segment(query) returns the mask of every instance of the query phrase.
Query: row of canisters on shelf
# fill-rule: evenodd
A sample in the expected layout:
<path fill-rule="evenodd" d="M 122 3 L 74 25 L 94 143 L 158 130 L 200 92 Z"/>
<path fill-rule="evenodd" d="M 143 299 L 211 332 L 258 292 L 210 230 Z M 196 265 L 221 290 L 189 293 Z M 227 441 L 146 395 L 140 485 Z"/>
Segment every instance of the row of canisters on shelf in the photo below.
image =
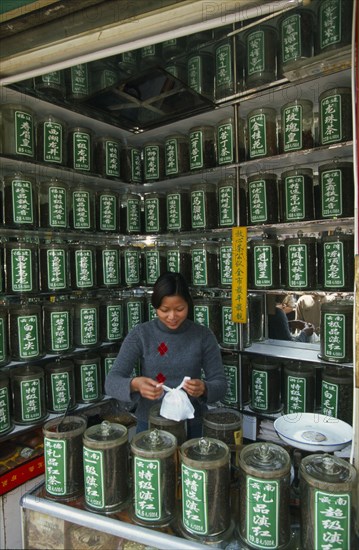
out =
<path fill-rule="evenodd" d="M 0 436 L 10 432 L 17 425 L 35 425 L 41 423 L 48 417 L 48 413 L 59 414 L 64 412 L 69 402 L 69 412 L 73 411 L 78 404 L 94 403 L 104 398 L 104 381 L 117 356 L 118 348 L 108 346 L 103 348 L 98 352 L 83 352 L 64 359 L 50 360 L 41 365 L 31 364 L 22 365 L 0 369 Z"/>
<path fill-rule="evenodd" d="M 24 82 L 25 87 L 32 88 L 41 96 L 78 103 L 88 100 L 96 107 L 96 98 L 102 98 L 102 90 L 114 88 L 140 73 L 160 66 L 196 92 L 217 101 L 239 92 L 278 80 L 296 63 L 350 44 L 351 38 L 350 27 L 347 23 L 352 19 L 352 0 L 324 0 L 320 2 L 312 2 L 310 7 L 299 8 L 263 24 L 253 25 L 247 30 L 241 25 L 227 25 L 154 44 L 89 63 L 79 64 L 62 71 L 53 71 Z M 120 120 L 115 110 L 112 115 Z"/>
<path fill-rule="evenodd" d="M 317 412 L 330 417 L 337 418 L 349 424 L 353 422 L 353 369 L 339 366 L 298 361 L 286 361 L 259 356 L 254 359 L 245 354 L 241 354 L 242 405 L 247 405 L 255 412 L 266 414 L 277 413 L 281 411 L 285 414 Z M 239 398 L 235 401 L 238 391 L 235 386 L 238 376 L 238 358 L 236 353 L 224 357 L 224 366 L 231 389 L 227 391 L 226 402 L 227 406 L 239 406 Z"/>

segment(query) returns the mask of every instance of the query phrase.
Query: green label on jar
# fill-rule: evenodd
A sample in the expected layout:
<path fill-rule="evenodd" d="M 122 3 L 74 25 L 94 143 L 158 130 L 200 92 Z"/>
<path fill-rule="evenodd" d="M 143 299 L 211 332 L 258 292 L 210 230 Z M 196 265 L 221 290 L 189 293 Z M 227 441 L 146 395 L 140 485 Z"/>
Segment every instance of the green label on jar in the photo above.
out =
<path fill-rule="evenodd" d="M 157 313 L 155 308 L 154 308 L 150 302 L 149 301 L 147 310 L 148 314 L 148 319 L 149 321 L 152 320 L 157 317 Z"/>
<path fill-rule="evenodd" d="M 351 495 L 347 493 L 329 493 L 317 490 L 314 490 L 314 540 L 315 548 L 322 550 L 329 548 L 334 550 L 349 549 L 351 546 L 351 516 L 352 512 Z"/>
<path fill-rule="evenodd" d="M 202 92 L 201 91 L 201 71 L 202 61 L 200 56 L 192 56 L 188 61 L 188 86 L 198 93 Z"/>
<path fill-rule="evenodd" d="M 206 200 L 204 191 L 198 190 L 200 191 L 191 191 L 191 208 L 192 228 L 196 229 L 201 228 L 206 228 L 206 217 L 205 200 Z"/>
<path fill-rule="evenodd" d="M 181 219 L 181 196 L 179 193 L 167 194 L 167 230 L 179 230 L 182 228 Z"/>
<path fill-rule="evenodd" d="M 338 414 L 338 404 L 339 388 L 337 384 L 330 383 L 324 380 L 322 382 L 321 398 L 322 400 L 322 414 L 328 416 L 332 417 L 337 418 Z"/>
<path fill-rule="evenodd" d="M 156 49 L 155 45 L 149 45 L 147 46 L 143 46 L 145 47 L 141 48 L 141 57 L 144 58 L 148 57 L 152 57 L 156 55 Z"/>
<path fill-rule="evenodd" d="M 324 347 L 324 355 L 329 358 L 344 359 L 346 354 L 345 346 L 346 336 L 346 330 L 345 315 L 336 313 L 332 314 L 328 313 L 324 313 L 323 341 Z"/>
<path fill-rule="evenodd" d="M 167 140 L 165 144 L 165 171 L 166 175 L 174 175 L 178 174 L 178 140 L 174 138 Z"/>
<path fill-rule="evenodd" d="M 106 332 L 108 340 L 119 340 L 123 335 L 123 328 L 122 307 L 119 305 L 115 305 L 111 306 L 107 306 L 106 311 Z"/>
<path fill-rule="evenodd" d="M 222 342 L 224 346 L 228 345 L 233 346 L 238 346 L 239 342 L 239 337 L 238 324 L 232 321 L 232 306 L 222 306 Z"/>
<path fill-rule="evenodd" d="M 33 266 L 32 265 L 32 254 L 30 249 L 24 249 L 18 250 L 14 249 L 16 250 L 11 250 L 11 264 L 12 268 L 11 277 L 11 287 L 14 292 L 29 292 L 33 290 L 32 270 Z"/>
<path fill-rule="evenodd" d="M 256 180 L 258 181 L 253 181 L 248 184 L 249 201 L 250 219 L 252 223 L 262 222 L 266 222 L 268 217 L 267 202 L 266 189 L 266 185 L 264 180 Z"/>
<path fill-rule="evenodd" d="M 1 434 L 9 430 L 11 426 L 10 411 L 10 407 L 9 392 L 7 387 L 2 387 L 4 388 L 0 388 L 0 434 Z"/>
<path fill-rule="evenodd" d="M 157 459 L 147 459 L 140 457 L 134 457 L 134 510 L 136 517 L 146 521 L 160 520 L 162 515 L 162 506 L 161 467 L 161 462 Z"/>
<path fill-rule="evenodd" d="M 287 413 L 302 413 L 306 412 L 306 390 L 307 392 L 306 384 L 307 382 L 305 378 L 300 377 L 288 376 L 287 383 Z"/>
<path fill-rule="evenodd" d="M 288 266 L 288 278 L 289 286 L 295 288 L 307 287 L 308 283 L 308 253 L 306 244 L 296 244 L 292 245 L 288 245 L 288 254 L 287 258 Z"/>
<path fill-rule="evenodd" d="M 50 439 L 45 436 L 44 441 L 45 473 L 45 486 L 48 493 L 55 496 L 62 496 L 67 494 L 67 461 L 68 457 L 67 448 L 67 441 L 60 439 Z"/>
<path fill-rule="evenodd" d="M 302 149 L 302 132 L 303 128 L 302 115 L 302 105 L 294 105 L 296 106 L 289 107 L 283 110 L 282 119 L 283 144 L 283 148 L 285 152 Z"/>
<path fill-rule="evenodd" d="M 140 280 L 139 252 L 134 250 L 133 251 L 129 250 L 125 250 L 124 254 L 125 280 L 125 284 L 139 284 Z"/>
<path fill-rule="evenodd" d="M 34 156 L 34 137 L 33 118 L 31 114 L 21 111 L 15 111 L 15 146 L 16 154 L 32 157 Z"/>
<path fill-rule="evenodd" d="M 220 270 L 220 281 L 221 285 L 232 285 L 232 248 L 231 244 L 226 246 L 220 246 L 219 250 Z"/>
<path fill-rule="evenodd" d="M 103 509 L 105 505 L 105 498 L 104 489 L 105 485 L 104 470 L 104 460 L 103 451 L 90 449 L 85 446 L 83 448 L 84 485 L 84 495 L 86 503 L 95 508 Z"/>
<path fill-rule="evenodd" d="M 31 181 L 22 180 L 14 179 L 12 182 L 12 195 L 13 217 L 14 222 L 19 224 L 26 223 L 34 223 L 33 191 L 33 189 Z"/>
<path fill-rule="evenodd" d="M 43 158 L 44 162 L 49 162 L 54 163 L 61 164 L 63 160 L 63 152 L 62 147 L 63 133 L 63 129 L 61 124 L 53 122 L 45 122 L 43 128 Z"/>
<path fill-rule="evenodd" d="M 88 95 L 89 91 L 88 72 L 86 64 L 79 64 L 71 67 L 71 90 L 74 95 Z"/>
<path fill-rule="evenodd" d="M 304 176 L 293 176 L 289 177 L 286 177 L 284 182 L 285 188 L 285 206 L 286 210 L 285 212 L 286 220 L 290 221 L 297 220 L 301 220 L 305 218 L 304 180 Z"/>
<path fill-rule="evenodd" d="M 217 143 L 218 149 L 217 153 L 218 157 L 218 164 L 221 165 L 235 162 L 234 161 L 233 154 L 233 124 L 223 124 L 217 127 Z"/>
<path fill-rule="evenodd" d="M 234 225 L 235 221 L 234 195 L 234 190 L 232 186 L 224 186 L 219 188 L 218 194 L 219 206 L 219 226 L 222 227 L 230 226 Z"/>
<path fill-rule="evenodd" d="M 145 228 L 146 232 L 150 233 L 159 231 L 159 200 L 156 198 L 147 198 L 145 201 Z"/>
<path fill-rule="evenodd" d="M 252 371 L 252 384 L 251 399 L 252 407 L 259 410 L 268 410 L 268 372 L 259 371 L 254 369 Z"/>
<path fill-rule="evenodd" d="M 89 192 L 85 191 L 73 191 L 73 221 L 74 229 L 91 229 L 90 196 Z"/>
<path fill-rule="evenodd" d="M 202 285 L 204 286 L 208 284 L 207 265 L 207 258 L 206 251 L 202 248 L 198 249 L 192 249 L 192 281 L 193 285 Z"/>
<path fill-rule="evenodd" d="M 61 187 L 54 186 L 49 188 L 48 194 L 49 206 L 49 223 L 50 227 L 59 228 L 63 228 L 67 227 L 67 192 L 65 188 Z"/>
<path fill-rule="evenodd" d="M 70 391 L 70 381 L 68 372 L 64 372 L 60 373 L 51 373 L 51 386 L 53 405 L 53 410 L 57 412 L 61 412 L 65 410 L 71 398 Z"/>
<path fill-rule="evenodd" d="M 75 250 L 75 262 L 76 284 L 77 288 L 91 288 L 94 284 L 94 275 L 93 256 L 91 250 Z"/>
<path fill-rule="evenodd" d="M 33 357 L 37 357 L 39 354 L 39 321 L 37 315 L 29 315 L 27 316 L 19 316 L 17 320 L 18 333 L 19 339 L 19 355 L 21 359 L 29 359 Z"/>
<path fill-rule="evenodd" d="M 99 205 L 100 211 L 100 230 L 105 231 L 116 231 L 117 211 L 116 197 L 113 195 L 108 195 L 102 194 L 100 197 L 100 201 Z"/>
<path fill-rule="evenodd" d="M 272 253 L 272 247 L 267 245 L 260 246 L 254 246 L 253 252 L 254 274 L 254 283 L 256 287 L 267 287 L 273 285 L 273 276 Z"/>
<path fill-rule="evenodd" d="M 114 141 L 106 140 L 105 145 L 106 172 L 106 176 L 115 177 L 120 177 L 120 160 L 119 147 L 118 143 Z"/>
<path fill-rule="evenodd" d="M 208 531 L 208 513 L 207 484 L 207 471 L 191 468 L 183 464 L 181 465 L 182 491 L 182 518 L 183 524 L 188 531 L 195 534 L 205 535 Z"/>
<path fill-rule="evenodd" d="M 59 71 L 53 71 L 46 74 L 42 75 L 41 76 L 41 80 L 43 83 L 50 84 L 55 84 L 60 85 L 61 83 L 61 72 Z"/>
<path fill-rule="evenodd" d="M 167 270 L 171 272 L 180 272 L 180 252 L 176 250 L 169 250 L 167 253 Z"/>
<path fill-rule="evenodd" d="M 95 308 L 82 308 L 80 312 L 80 317 L 81 345 L 85 346 L 88 345 L 93 345 L 97 343 L 98 328 L 97 309 Z"/>
<path fill-rule="evenodd" d="M 41 417 L 41 384 L 40 379 L 34 379 L 32 380 L 26 380 L 20 382 L 21 405 L 21 418 L 23 422 L 27 422 L 39 420 Z"/>
<path fill-rule="evenodd" d="M 342 117 L 341 96 L 339 94 L 327 97 L 320 102 L 320 114 L 321 122 L 320 126 L 321 138 L 321 144 L 325 145 L 343 140 L 342 139 Z"/>
<path fill-rule="evenodd" d="M 57 352 L 61 351 L 65 351 L 69 349 L 70 345 L 69 322 L 69 312 L 51 312 L 50 316 L 51 330 L 51 344 L 52 350 Z"/>
<path fill-rule="evenodd" d="M 119 251 L 116 249 L 112 250 L 106 249 L 102 251 L 102 264 L 103 280 L 105 285 L 117 285 L 120 283 L 119 256 Z"/>
<path fill-rule="evenodd" d="M 232 65 L 231 61 L 232 53 L 230 44 L 220 45 L 216 50 L 216 86 L 219 87 L 227 85 L 232 83 L 233 76 L 232 73 Z"/>
<path fill-rule="evenodd" d="M 73 157 L 74 161 L 73 168 L 79 170 L 90 171 L 91 164 L 91 160 L 90 135 L 86 133 L 80 132 L 74 132 L 73 137 Z"/>
<path fill-rule="evenodd" d="M 140 200 L 136 198 L 129 198 L 127 202 L 127 230 L 130 232 L 140 232 Z"/>
<path fill-rule="evenodd" d="M 105 358 L 104 363 L 104 370 L 105 378 L 109 373 L 112 368 L 116 358 Z"/>
<path fill-rule="evenodd" d="M 336 288 L 345 287 L 345 276 L 344 263 L 345 261 L 343 243 L 341 242 L 328 243 L 323 244 L 324 268 L 324 286 L 329 288 L 331 287 Z"/>
<path fill-rule="evenodd" d="M 144 165 L 145 179 L 146 181 L 150 180 L 159 179 L 159 146 L 146 146 L 144 153 Z"/>
<path fill-rule="evenodd" d="M 6 351 L 7 333 L 6 328 L 7 326 L 5 321 L 4 318 L 0 318 L 0 362 L 3 362 L 6 358 Z"/>
<path fill-rule="evenodd" d="M 195 322 L 204 326 L 208 327 L 210 326 L 209 311 L 209 307 L 207 306 L 194 305 L 193 311 L 194 319 Z"/>
<path fill-rule="evenodd" d="M 131 180 L 135 183 L 142 183 L 141 170 L 141 154 L 139 150 L 135 149 L 131 149 Z"/>
<path fill-rule="evenodd" d="M 200 131 L 196 131 L 191 133 L 189 139 L 190 155 L 190 170 L 194 169 L 203 168 L 203 133 Z"/>
<path fill-rule="evenodd" d="M 321 195 L 322 209 L 321 213 L 322 217 L 326 217 L 330 218 L 342 215 L 343 211 L 342 206 L 342 173 L 340 169 L 333 169 L 321 173 Z"/>
<path fill-rule="evenodd" d="M 248 75 L 252 75 L 258 73 L 264 72 L 265 62 L 265 52 L 264 48 L 265 46 L 264 35 L 264 31 L 256 31 L 251 33 L 248 37 L 247 42 L 247 71 Z"/>
<path fill-rule="evenodd" d="M 282 59 L 283 63 L 287 63 L 291 61 L 294 61 L 301 57 L 302 46 L 301 41 L 301 20 L 300 15 L 296 14 L 288 17 L 283 21 L 281 28 L 282 41 L 281 45 L 282 51 Z"/>
<path fill-rule="evenodd" d="M 128 332 L 137 325 L 141 323 L 142 321 L 142 303 L 140 302 L 129 302 L 127 305 L 127 330 Z"/>
<path fill-rule="evenodd" d="M 238 404 L 239 400 L 238 387 L 238 370 L 236 366 L 228 365 L 224 364 L 223 366 L 227 382 L 227 390 L 225 395 L 223 399 L 223 404 L 234 405 Z"/>
<path fill-rule="evenodd" d="M 47 250 L 47 266 L 48 288 L 54 290 L 65 289 L 67 285 L 66 282 L 67 276 L 66 254 L 65 250 L 57 249 L 51 250 Z"/>
<path fill-rule="evenodd" d="M 99 398 L 99 391 L 98 368 L 97 363 L 92 363 L 94 364 L 80 365 L 81 389 L 81 396 L 83 401 L 94 400 Z"/>
<path fill-rule="evenodd" d="M 325 0 L 327 1 L 321 2 L 319 14 L 320 32 L 320 48 L 323 49 L 331 45 L 341 42 L 341 31 L 342 27 L 341 16 L 341 0 Z"/>
<path fill-rule="evenodd" d="M 146 280 L 147 284 L 151 285 L 155 283 L 160 274 L 160 256 L 158 250 L 154 250 L 152 251 L 146 251 L 145 255 L 146 261 Z"/>
<path fill-rule="evenodd" d="M 261 156 L 265 156 L 267 153 L 266 125 L 266 116 L 263 114 L 259 114 L 250 117 L 248 123 L 249 149 L 249 158 L 255 158 Z"/>
<path fill-rule="evenodd" d="M 280 502 L 279 485 L 279 481 L 264 480 L 248 476 L 246 480 L 246 490 L 247 496 L 246 503 L 246 520 L 247 540 L 254 547 L 262 549 L 273 549 L 278 548 L 279 540 L 279 506 Z"/>

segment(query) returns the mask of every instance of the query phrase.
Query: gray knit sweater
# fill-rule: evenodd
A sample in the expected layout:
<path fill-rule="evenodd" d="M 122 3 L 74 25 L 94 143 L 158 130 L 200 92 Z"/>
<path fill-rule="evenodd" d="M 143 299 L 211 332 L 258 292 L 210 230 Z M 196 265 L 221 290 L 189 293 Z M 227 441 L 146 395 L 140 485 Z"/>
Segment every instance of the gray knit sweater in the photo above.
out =
<path fill-rule="evenodd" d="M 186 319 L 178 329 L 169 329 L 157 318 L 141 324 L 134 327 L 124 340 L 114 364 L 106 378 L 105 385 L 106 394 L 122 402 L 137 404 L 136 413 L 137 420 L 148 422 L 149 409 L 157 402 L 142 398 L 138 392 L 131 393 L 130 384 L 135 366 L 140 359 L 141 375 L 155 379 L 160 372 L 166 377 L 165 384 L 172 388 L 178 386 L 182 381 L 184 376 L 200 379 L 203 371 L 208 393 L 205 398 L 191 399 L 195 409 L 195 416 L 199 416 L 206 402 L 214 402 L 222 398 L 226 394 L 227 383 L 223 367 L 220 350 L 216 339 L 213 333 L 209 328 Z"/>

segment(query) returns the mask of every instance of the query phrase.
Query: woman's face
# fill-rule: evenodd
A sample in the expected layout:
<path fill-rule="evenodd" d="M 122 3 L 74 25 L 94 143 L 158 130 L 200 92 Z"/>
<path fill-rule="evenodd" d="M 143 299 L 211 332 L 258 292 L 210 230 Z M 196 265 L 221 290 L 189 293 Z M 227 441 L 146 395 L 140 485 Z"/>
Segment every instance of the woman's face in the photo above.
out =
<path fill-rule="evenodd" d="M 176 329 L 180 327 L 180 326 L 187 317 L 188 313 L 188 304 L 182 297 L 174 295 L 176 296 L 167 296 L 163 298 L 160 307 L 156 310 L 158 317 L 162 323 L 170 329 Z"/>

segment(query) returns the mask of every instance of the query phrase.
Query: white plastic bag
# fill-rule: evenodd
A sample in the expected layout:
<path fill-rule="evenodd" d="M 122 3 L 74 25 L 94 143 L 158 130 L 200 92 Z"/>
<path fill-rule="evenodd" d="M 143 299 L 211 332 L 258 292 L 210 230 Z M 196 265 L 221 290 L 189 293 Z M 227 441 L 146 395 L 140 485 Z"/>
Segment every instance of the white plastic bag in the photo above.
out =
<path fill-rule="evenodd" d="M 186 380 L 190 380 L 190 377 L 185 377 L 178 387 L 172 389 L 164 385 L 163 388 L 166 392 L 161 404 L 160 415 L 168 419 L 178 421 L 194 418 L 194 408 L 187 394 L 182 388 Z"/>

